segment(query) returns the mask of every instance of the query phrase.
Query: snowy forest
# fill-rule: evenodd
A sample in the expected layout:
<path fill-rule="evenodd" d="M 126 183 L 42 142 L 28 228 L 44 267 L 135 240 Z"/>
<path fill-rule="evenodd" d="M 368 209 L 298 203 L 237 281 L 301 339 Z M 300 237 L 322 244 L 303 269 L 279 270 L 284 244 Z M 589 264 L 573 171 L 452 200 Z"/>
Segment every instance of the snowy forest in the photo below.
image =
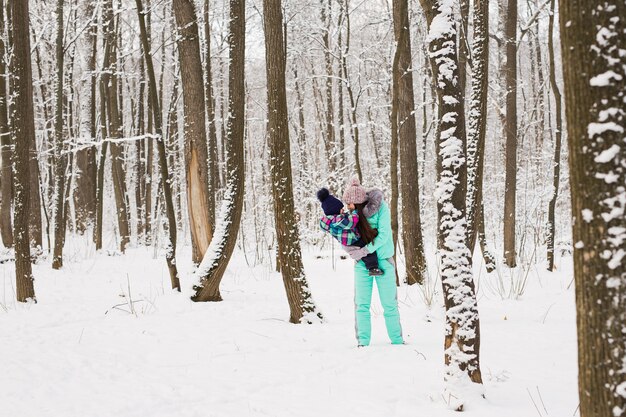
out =
<path fill-rule="evenodd" d="M 0 416 L 377 416 L 535 416 L 626 417 L 626 0 L 0 0 L 0 268 L 3 278 L 0 297 Z"/>

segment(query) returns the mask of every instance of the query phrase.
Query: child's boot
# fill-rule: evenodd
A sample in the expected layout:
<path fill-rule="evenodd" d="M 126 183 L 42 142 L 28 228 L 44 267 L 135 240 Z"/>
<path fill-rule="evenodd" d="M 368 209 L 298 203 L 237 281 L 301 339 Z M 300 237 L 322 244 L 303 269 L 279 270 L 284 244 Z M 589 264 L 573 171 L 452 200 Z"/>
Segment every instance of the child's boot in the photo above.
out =
<path fill-rule="evenodd" d="M 372 268 L 370 269 L 369 270 L 369 276 L 382 276 L 384 273 L 381 269 L 377 268 Z"/>

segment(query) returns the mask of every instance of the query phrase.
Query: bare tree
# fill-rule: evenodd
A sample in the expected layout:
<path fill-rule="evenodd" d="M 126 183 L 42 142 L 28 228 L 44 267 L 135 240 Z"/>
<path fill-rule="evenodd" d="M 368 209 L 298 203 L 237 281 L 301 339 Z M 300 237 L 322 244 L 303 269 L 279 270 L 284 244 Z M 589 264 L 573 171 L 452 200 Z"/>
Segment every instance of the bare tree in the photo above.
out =
<path fill-rule="evenodd" d="M 149 85 L 149 97 L 155 125 L 157 149 L 159 156 L 159 164 L 164 197 L 168 224 L 169 241 L 166 247 L 166 261 L 170 275 L 171 283 L 173 289 L 181 290 L 176 263 L 177 227 L 171 189 L 171 178 L 169 173 L 161 117 L 161 108 L 157 92 L 156 78 L 153 65 L 146 25 L 144 18 L 144 13 L 141 0 L 136 0 L 137 9 L 143 53 L 145 59 Z"/>
<path fill-rule="evenodd" d="M 11 72 L 14 76 L 13 83 L 15 95 L 15 113 L 13 117 L 13 124 L 15 139 L 15 149 L 13 161 L 15 171 L 14 182 L 15 199 L 14 220 L 16 283 L 16 295 L 18 301 L 23 302 L 30 300 L 36 301 L 30 254 L 29 218 L 30 204 L 30 148 L 35 136 L 31 61 L 30 54 L 29 19 L 29 1 L 12 1 L 9 3 L 12 20 L 12 34 L 14 54 L 11 64 Z"/>
<path fill-rule="evenodd" d="M 481 246 L 487 270 L 491 273 L 495 268 L 495 262 L 492 255 L 486 249 L 484 232 L 479 232 L 480 226 L 484 229 L 482 192 L 483 184 L 483 173 L 486 129 L 487 125 L 488 80 L 489 66 L 489 0 L 475 0 L 473 4 L 473 18 L 472 69 L 472 84 L 469 104 L 467 138 L 467 246 L 471 253 L 475 250 L 476 236 L 480 234 Z"/>
<path fill-rule="evenodd" d="M 113 141 L 110 145 L 112 178 L 117 214 L 120 237 L 120 251 L 124 252 L 130 240 L 129 214 L 126 199 L 125 173 L 123 163 L 122 145 L 113 140 L 123 138 L 123 126 L 119 109 L 118 66 L 118 38 L 114 20 L 113 0 L 106 0 L 104 4 L 103 13 L 107 57 L 105 57 L 105 71 L 102 75 L 103 94 L 105 101 L 108 127 L 107 132 Z M 106 150 L 103 146 L 102 153 Z M 107 136 L 102 136 L 107 140 Z"/>
<path fill-rule="evenodd" d="M 626 96 L 626 59 L 622 51 L 626 43 L 626 5 L 621 0 L 605 0 L 601 6 L 594 0 L 559 3 L 561 44 L 568 137 L 574 248 L 574 273 L 576 288 L 580 413 L 580 417 L 623 416 L 626 411 L 626 381 L 624 373 L 624 358 L 626 354 L 626 261 L 626 158 L 624 136 L 626 129 L 626 114 L 624 103 Z"/>
<path fill-rule="evenodd" d="M 322 314 L 317 310 L 308 287 L 302 260 L 297 220 L 290 212 L 294 204 L 291 165 L 288 118 L 285 79 L 286 57 L 286 41 L 283 37 L 283 21 L 281 0 L 263 0 L 263 8 L 264 30 L 266 47 L 267 101 L 268 129 L 270 153 L 270 170 L 271 170 L 275 225 L 278 245 L 278 258 L 290 308 L 290 323 L 310 322 L 314 319 L 322 319 Z"/>
<path fill-rule="evenodd" d="M 184 107 L 185 156 L 188 208 L 192 242 L 192 258 L 195 263 L 201 262 L 212 239 L 212 228 L 209 217 L 210 213 L 208 165 L 204 87 L 196 11 L 192 0 L 173 0 L 173 9 L 179 34 L 178 44 Z"/>
<path fill-rule="evenodd" d="M 325 142 L 326 155 L 329 163 L 330 179 L 329 183 L 336 187 L 339 185 L 337 175 L 337 168 L 338 152 L 342 152 L 337 147 L 335 135 L 335 120 L 333 100 L 333 68 L 332 61 L 333 57 L 330 42 L 330 35 L 332 20 L 332 0 L 320 0 L 321 5 L 320 9 L 322 25 L 322 42 L 324 49 L 324 60 L 326 73 L 325 86 L 325 100 L 326 104 L 325 123 Z"/>
<path fill-rule="evenodd" d="M 408 0 L 393 0 L 394 30 L 397 43 L 398 63 L 398 73 L 394 75 L 398 78 L 397 116 L 400 170 L 401 207 L 403 239 L 406 259 L 407 282 L 411 284 L 423 282 L 427 267 L 424 251 L 421 223 L 419 193 L 416 140 L 417 132 L 414 112 L 415 110 L 411 64 L 411 42 L 409 33 L 401 37 L 401 32 L 409 32 Z"/>
<path fill-rule="evenodd" d="M 555 116 L 556 120 L 554 153 L 553 168 L 553 183 L 552 196 L 549 203 L 548 214 L 547 260 L 548 266 L 548 270 L 552 271 L 555 269 L 554 256 L 554 244 L 556 228 L 555 219 L 556 204 L 558 196 L 560 175 L 560 165 L 562 138 L 562 102 L 561 93 L 556 78 L 556 73 L 554 51 L 554 22 L 555 0 L 551 0 L 551 11 L 549 17 L 548 48 L 549 54 L 550 76 L 550 83 L 555 101 Z"/>
<path fill-rule="evenodd" d="M 13 228 L 11 218 L 11 210 L 13 197 L 12 182 L 11 147 L 11 133 L 9 129 L 7 102 L 7 67 L 5 53 L 5 32 L 4 1 L 0 0 L 0 128 L 1 182 L 0 228 L 3 245 L 8 248 L 13 247 Z"/>
<path fill-rule="evenodd" d="M 86 138 L 89 143 L 95 141 L 97 128 L 96 121 L 96 97 L 97 79 L 96 75 L 97 35 L 98 28 L 96 20 L 94 2 L 86 1 L 81 6 L 81 12 L 83 19 L 89 23 L 89 27 L 80 40 L 80 49 L 83 56 L 83 76 L 79 84 L 83 89 L 88 91 L 81 100 L 81 119 L 80 134 L 81 140 L 78 144 L 79 148 L 76 152 L 76 190 L 74 196 L 74 204 L 76 212 L 76 227 L 78 232 L 82 234 L 86 231 L 87 227 L 95 225 L 96 201 L 96 180 L 97 172 L 96 155 L 97 151 L 94 146 L 86 146 L 81 144 Z"/>
<path fill-rule="evenodd" d="M 218 169 L 217 146 L 217 133 L 215 115 L 215 98 L 213 89 L 213 85 L 211 61 L 211 35 L 209 9 L 210 0 L 204 0 L 204 24 L 205 46 L 205 97 L 209 135 L 208 140 L 208 177 L 209 220 L 211 227 L 211 234 L 213 233 L 215 218 L 216 195 L 218 188 L 218 180 L 219 176 Z"/>
<path fill-rule="evenodd" d="M 65 237 L 65 171 L 67 162 L 67 158 L 64 153 L 63 123 L 64 97 L 63 91 L 64 77 L 64 0 L 57 0 L 57 9 L 56 52 L 57 78 L 55 112 L 55 194 L 54 209 L 55 215 L 54 238 L 54 250 L 52 264 L 52 269 L 60 269 L 63 265 L 63 249 Z"/>
<path fill-rule="evenodd" d="M 199 280 L 198 284 L 194 286 L 195 293 L 191 300 L 198 301 L 222 301 L 219 285 L 234 250 L 243 209 L 244 179 L 245 172 L 244 159 L 245 93 L 244 75 L 245 61 L 245 0 L 230 0 L 229 49 L 230 62 L 229 71 L 229 86 L 227 140 L 227 171 L 229 176 L 219 217 L 217 222 L 214 237 L 196 273 Z"/>
<path fill-rule="evenodd" d="M 479 363 L 480 337 L 478 309 L 471 267 L 471 254 L 466 245 L 466 186 L 467 178 L 465 117 L 458 76 L 459 72 L 457 36 L 453 3 L 439 0 L 420 0 L 429 25 L 428 48 L 438 103 L 438 120 L 436 144 L 437 160 L 437 182 L 435 194 L 438 210 L 437 232 L 441 274 L 446 312 L 445 343 L 445 379 L 451 407 L 462 411 L 465 400 L 462 386 L 468 382 L 483 384 Z"/>
<path fill-rule="evenodd" d="M 504 37 L 506 56 L 504 70 L 506 90 L 506 116 L 502 119 L 506 138 L 504 216 L 504 261 L 506 265 L 512 268 L 516 267 L 516 198 L 517 168 L 517 27 L 518 21 L 517 0 L 507 0 L 506 15 L 506 21 L 504 27 Z"/>

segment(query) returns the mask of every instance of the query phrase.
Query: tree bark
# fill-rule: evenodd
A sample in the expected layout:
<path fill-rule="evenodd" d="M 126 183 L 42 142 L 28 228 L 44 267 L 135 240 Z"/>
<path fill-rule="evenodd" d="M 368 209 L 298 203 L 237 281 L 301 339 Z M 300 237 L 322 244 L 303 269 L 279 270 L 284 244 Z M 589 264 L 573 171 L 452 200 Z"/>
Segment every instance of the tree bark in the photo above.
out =
<path fill-rule="evenodd" d="M 135 161 L 134 165 L 135 171 L 135 196 L 137 224 L 137 242 L 144 242 L 146 237 L 150 232 L 146 227 L 144 221 L 146 213 L 146 143 L 153 140 L 149 137 L 147 140 L 135 140 Z M 144 114 L 145 114 L 145 88 L 146 84 L 145 77 L 145 65 L 144 60 L 141 60 L 139 66 L 140 81 L 139 80 L 136 116 L 135 136 L 140 137 L 146 134 Z"/>
<path fill-rule="evenodd" d="M 31 63 L 30 52 L 29 23 L 29 1 L 12 1 L 9 3 L 12 20 L 12 34 L 14 55 L 11 64 L 11 72 L 14 76 L 13 83 L 15 98 L 15 110 L 13 124 L 15 139 L 15 149 L 13 161 L 15 170 L 14 183 L 15 198 L 14 221 L 16 284 L 16 297 L 19 302 L 36 301 L 31 263 L 29 227 L 30 195 L 31 145 L 34 141 L 35 136 Z"/>
<path fill-rule="evenodd" d="M 626 44 L 626 4 L 619 0 L 607 0 L 600 5 L 594 0 L 565 1 L 559 4 L 561 44 L 563 64 L 565 107 L 568 134 L 572 213 L 573 217 L 574 269 L 577 315 L 580 417 L 623 416 L 626 412 L 626 384 L 624 372 L 624 358 L 626 354 L 626 263 L 624 257 L 626 253 L 626 154 L 624 150 L 626 83 L 626 71 L 623 49 Z"/>
<path fill-rule="evenodd" d="M 176 261 L 177 227 L 171 189 L 171 179 L 168 168 L 166 151 L 163 134 L 161 115 L 161 108 L 157 92 L 156 78 L 154 70 L 148 37 L 141 0 L 136 0 L 137 10 L 140 29 L 140 33 L 144 59 L 145 59 L 149 85 L 149 96 L 151 103 L 157 139 L 157 148 L 159 156 L 159 164 L 164 197 L 168 222 L 169 243 L 166 246 L 166 260 L 170 276 L 172 288 L 181 291 L 180 283 L 177 270 Z"/>
<path fill-rule="evenodd" d="M 204 5 L 204 23 L 205 45 L 205 97 L 209 135 L 208 138 L 208 170 L 209 176 L 208 187 L 209 221 L 212 235 L 214 231 L 215 217 L 216 194 L 218 189 L 218 174 L 217 141 L 217 134 L 215 116 L 215 99 L 212 81 L 211 54 L 211 34 L 210 25 L 209 6 L 210 0 L 205 0 Z"/>
<path fill-rule="evenodd" d="M 199 263 L 202 259 L 208 248 L 212 238 L 212 228 L 210 220 L 210 202 L 208 194 L 209 190 L 207 141 L 205 119 L 205 108 L 202 65 L 200 57 L 200 50 L 196 12 L 195 7 L 192 0 L 173 0 L 173 7 L 179 34 L 178 46 L 180 63 L 184 111 L 185 157 L 188 208 L 192 242 L 192 258 L 195 263 Z"/>
<path fill-rule="evenodd" d="M 401 32 L 409 32 L 408 0 L 393 0 L 394 30 L 399 57 L 398 66 L 398 111 L 397 115 L 400 168 L 400 180 L 403 238 L 406 260 L 407 281 L 409 285 L 423 282 L 427 272 L 427 266 L 424 251 L 421 223 L 416 142 L 417 133 L 416 129 L 413 81 L 411 65 L 411 47 L 410 32 L 401 38 Z"/>
<path fill-rule="evenodd" d="M 444 300 L 446 311 L 445 346 L 445 379 L 451 407 L 459 411 L 463 409 L 466 384 L 470 383 L 483 384 L 479 365 L 480 333 L 477 303 L 471 266 L 471 254 L 466 245 L 466 193 L 467 177 L 465 120 L 460 88 L 454 11 L 451 4 L 436 0 L 420 0 L 429 25 L 428 48 L 438 103 L 438 118 L 436 150 L 437 156 L 437 181 L 435 193 L 438 210 L 437 235 Z"/>
<path fill-rule="evenodd" d="M 555 270 L 554 254 L 555 232 L 556 232 L 555 215 L 556 204 L 558 196 L 560 173 L 560 163 L 562 140 L 562 102 L 561 93 L 556 78 L 556 73 L 554 51 L 554 22 L 555 0 L 551 0 L 551 12 L 549 16 L 548 48 L 549 54 L 550 76 L 550 81 L 551 89 L 554 95 L 556 108 L 555 113 L 556 123 L 553 168 L 553 183 L 552 194 L 548 209 L 548 226 L 547 249 L 547 268 L 550 272 Z"/>
<path fill-rule="evenodd" d="M 391 199 L 390 203 L 391 219 L 391 225 L 394 244 L 394 248 L 397 249 L 399 224 L 398 217 L 399 186 L 398 171 L 398 117 L 399 95 L 399 80 L 401 76 L 399 68 L 401 54 L 401 49 L 396 46 L 392 67 L 392 86 L 390 119 L 391 131 L 390 156 L 390 165 Z M 399 45 L 400 41 L 404 41 L 404 37 L 408 36 L 409 31 L 401 31 L 397 44 Z M 396 267 L 396 285 L 400 285 L 399 275 Z M 394 260 L 398 257 L 395 250 L 394 253 Z"/>
<path fill-rule="evenodd" d="M 54 247 L 52 263 L 52 269 L 60 269 L 63 265 L 63 249 L 65 237 L 65 171 L 67 162 L 67 158 L 64 153 L 63 120 L 64 94 L 63 95 L 64 81 L 64 0 L 57 0 L 56 60 L 57 72 L 57 78 L 55 112 L 55 192 L 54 211 L 55 215 L 54 238 Z"/>
<path fill-rule="evenodd" d="M 506 21 L 504 31 L 506 54 L 506 62 L 504 70 L 506 87 L 506 115 L 503 120 L 506 137 L 505 174 L 504 221 L 504 263 L 511 268 L 516 267 L 516 193 L 517 171 L 517 21 L 518 17 L 517 6 L 517 0 L 508 0 L 507 7 Z"/>
<path fill-rule="evenodd" d="M 82 42 L 81 47 L 82 52 L 85 56 L 84 61 L 84 71 L 81 83 L 85 85 L 83 91 L 88 88 L 89 92 L 81 101 L 81 124 L 80 129 L 81 143 L 83 138 L 90 142 L 95 141 L 97 132 L 96 117 L 96 98 L 97 78 L 95 73 L 96 67 L 97 43 L 97 23 L 94 16 L 94 3 L 86 1 L 82 13 L 84 19 L 94 19 Z M 83 148 L 79 141 L 79 149 L 76 153 L 76 191 L 74 195 L 74 202 L 76 213 L 76 228 L 78 233 L 82 234 L 91 226 L 95 225 L 96 205 L 96 184 L 97 170 L 96 157 L 97 151 L 95 146 L 90 145 Z"/>
<path fill-rule="evenodd" d="M 226 188 L 220 213 L 220 218 L 216 223 L 215 235 L 196 273 L 199 280 L 198 284 L 194 286 L 195 293 L 192 297 L 193 301 L 222 301 L 219 285 L 232 254 L 234 250 L 243 209 L 244 179 L 245 172 L 244 157 L 245 100 L 246 94 L 244 80 L 245 56 L 245 0 L 230 0 L 229 49 L 230 64 L 229 69 L 229 99 L 227 128 L 228 136 L 226 142 L 228 182 Z"/>
<path fill-rule="evenodd" d="M 357 119 L 357 105 L 358 97 L 355 101 L 353 89 L 348 71 L 347 58 L 350 48 L 350 43 L 351 29 L 350 25 L 349 0 L 341 0 L 346 3 L 341 3 L 345 13 L 346 27 L 346 42 L 345 49 L 342 54 L 341 62 L 344 82 L 345 82 L 350 102 L 350 119 L 354 141 L 354 149 L 355 169 L 360 182 L 362 180 L 362 171 L 360 161 L 360 142 L 359 129 Z"/>
<path fill-rule="evenodd" d="M 11 133 L 9 127 L 7 108 L 7 64 L 5 60 L 5 33 L 4 0 L 0 0 L 0 128 L 1 188 L 0 219 L 0 229 L 3 245 L 7 248 L 12 248 L 14 243 L 13 234 L 13 229 L 11 217 L 12 200 L 13 202 L 11 151 Z"/>
<path fill-rule="evenodd" d="M 333 97 L 333 70 L 330 40 L 330 32 L 332 5 L 331 0 L 320 0 L 321 6 L 320 10 L 321 14 L 322 27 L 322 43 L 324 47 L 324 60 L 326 73 L 325 86 L 325 99 L 326 103 L 325 124 L 325 146 L 329 169 L 329 183 L 334 187 L 339 187 L 339 180 L 337 176 L 337 164 L 338 152 L 335 135 L 335 127 Z"/>
<path fill-rule="evenodd" d="M 112 140 L 123 138 L 123 127 L 121 123 L 121 115 L 119 110 L 118 93 L 117 32 L 114 27 L 113 0 L 107 0 L 104 5 L 105 37 L 108 44 L 108 64 L 102 76 L 107 114 L 108 134 Z M 110 146 L 112 178 L 117 214 L 120 237 L 120 250 L 123 254 L 130 241 L 130 233 L 125 182 L 125 173 L 123 165 L 123 158 L 122 145 L 113 142 Z"/>
<path fill-rule="evenodd" d="M 278 245 L 278 259 L 290 309 L 290 323 L 313 322 L 315 318 L 322 319 L 322 314 L 317 309 L 311 295 L 306 278 L 302 260 L 297 218 L 290 214 L 294 205 L 290 150 L 288 118 L 285 79 L 286 58 L 285 43 L 283 36 L 283 21 L 281 0 L 263 0 L 267 88 L 268 118 L 268 129 L 270 153 L 270 168 L 272 180 L 275 226 Z"/>
<path fill-rule="evenodd" d="M 472 75 L 472 83 L 468 117 L 467 150 L 467 246 L 473 255 L 476 242 L 476 238 L 479 232 L 481 241 L 480 245 L 487 270 L 491 272 L 496 267 L 493 263 L 493 257 L 487 250 L 485 242 L 482 195 L 483 191 L 483 176 L 485 141 L 487 122 L 488 83 L 489 65 L 489 0 L 475 0 L 473 11 Z"/>

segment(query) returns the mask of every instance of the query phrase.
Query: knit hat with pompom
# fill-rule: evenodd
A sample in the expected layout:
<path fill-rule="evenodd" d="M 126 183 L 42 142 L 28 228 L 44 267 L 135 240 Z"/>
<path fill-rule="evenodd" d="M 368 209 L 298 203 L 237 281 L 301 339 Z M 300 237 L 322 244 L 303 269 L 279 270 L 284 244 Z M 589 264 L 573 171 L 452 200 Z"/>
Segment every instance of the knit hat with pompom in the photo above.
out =
<path fill-rule="evenodd" d="M 367 197 L 365 188 L 360 184 L 358 177 L 354 176 L 349 181 L 343 195 L 343 201 L 347 204 L 359 204 L 367 202 Z"/>
<path fill-rule="evenodd" d="M 317 197 L 320 202 L 325 215 L 339 215 L 344 205 L 340 200 L 330 194 L 328 188 L 321 188 L 317 193 Z"/>

